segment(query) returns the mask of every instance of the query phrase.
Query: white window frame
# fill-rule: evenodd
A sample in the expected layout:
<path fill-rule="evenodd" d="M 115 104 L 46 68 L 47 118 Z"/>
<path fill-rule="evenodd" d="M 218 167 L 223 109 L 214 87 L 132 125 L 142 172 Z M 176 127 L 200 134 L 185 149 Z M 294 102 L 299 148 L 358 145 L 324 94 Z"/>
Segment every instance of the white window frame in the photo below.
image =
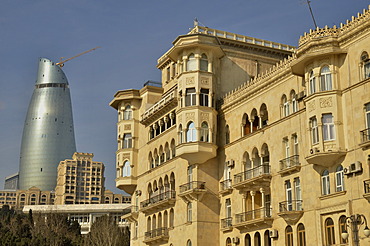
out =
<path fill-rule="evenodd" d="M 326 141 L 330 141 L 335 140 L 335 129 L 334 120 L 332 114 L 323 114 L 322 117 L 322 122 L 323 136 L 323 140 Z"/>
<path fill-rule="evenodd" d="M 311 72 L 309 74 L 309 88 L 310 94 L 312 94 L 316 93 L 316 81 L 315 76 L 313 70 L 311 70 Z"/>
<path fill-rule="evenodd" d="M 197 134 L 195 126 L 195 123 L 191 121 L 190 123 L 189 121 L 188 128 L 186 134 L 186 142 L 196 142 L 197 140 Z"/>
<path fill-rule="evenodd" d="M 122 169 L 122 177 L 127 177 L 131 176 L 131 168 L 130 163 L 127 159 L 126 161 L 124 161 Z"/>
<path fill-rule="evenodd" d="M 325 66 L 321 68 L 320 79 L 320 87 L 321 91 L 327 91 L 332 90 L 332 78 L 330 69 L 328 65 Z"/>
<path fill-rule="evenodd" d="M 201 126 L 201 132 L 200 141 L 205 142 L 209 142 L 209 128 L 207 122 L 203 122 Z"/>
<path fill-rule="evenodd" d="M 192 52 L 188 57 L 187 65 L 186 70 L 187 71 L 196 71 L 197 69 L 197 60 L 194 54 Z"/>
<path fill-rule="evenodd" d="M 194 88 L 188 88 L 186 89 L 185 100 L 185 106 L 192 106 L 196 105 L 196 89 Z"/>
<path fill-rule="evenodd" d="M 292 211 L 293 209 L 292 200 L 293 202 L 293 193 L 292 189 L 291 182 L 290 180 L 286 180 L 285 182 L 286 198 L 287 204 L 287 208 L 286 206 L 287 211 Z"/>
<path fill-rule="evenodd" d="M 284 95 L 282 101 L 283 99 L 283 113 L 284 117 L 288 116 L 290 113 L 289 105 L 289 101 L 287 97 Z"/>
<path fill-rule="evenodd" d="M 192 204 L 190 201 L 187 205 L 187 222 L 192 222 Z"/>
<path fill-rule="evenodd" d="M 126 133 L 124 134 L 123 143 L 123 149 L 132 148 L 132 137 L 131 133 Z"/>
<path fill-rule="evenodd" d="M 324 170 L 321 176 L 322 184 L 322 195 L 329 195 L 330 193 L 330 181 L 329 172 L 326 168 L 326 170 Z"/>
<path fill-rule="evenodd" d="M 336 192 L 340 192 L 345 190 L 344 183 L 344 177 L 343 166 L 341 165 L 339 165 L 336 170 L 335 176 L 336 178 Z"/>
<path fill-rule="evenodd" d="M 298 177 L 294 178 L 294 184 L 295 194 L 296 204 L 296 208 L 294 208 L 298 211 L 301 211 L 302 209 L 302 201 L 301 203 L 302 198 L 301 185 L 300 179 L 301 178 Z"/>
<path fill-rule="evenodd" d="M 317 119 L 316 117 L 312 117 L 310 120 L 311 126 L 311 130 L 312 144 L 317 144 L 319 141 L 319 137 L 318 124 Z"/>
<path fill-rule="evenodd" d="M 125 109 L 123 113 L 123 120 L 131 120 L 132 118 L 132 109 L 130 105 L 127 105 L 125 108 Z"/>

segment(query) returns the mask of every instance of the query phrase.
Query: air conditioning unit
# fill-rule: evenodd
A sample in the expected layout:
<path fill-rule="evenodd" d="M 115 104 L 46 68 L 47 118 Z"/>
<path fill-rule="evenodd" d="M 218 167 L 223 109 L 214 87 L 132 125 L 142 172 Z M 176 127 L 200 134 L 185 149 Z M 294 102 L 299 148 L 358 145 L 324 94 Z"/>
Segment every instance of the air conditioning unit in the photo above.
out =
<path fill-rule="evenodd" d="M 234 237 L 232 240 L 233 244 L 234 244 L 238 245 L 240 242 L 240 238 L 238 237 Z"/>
<path fill-rule="evenodd" d="M 361 162 L 357 161 L 356 162 L 351 164 L 349 167 L 350 170 L 348 170 L 352 173 L 361 172 L 362 170 L 362 166 Z"/>
<path fill-rule="evenodd" d="M 235 165 L 235 161 L 233 160 L 231 160 L 227 162 L 227 166 L 233 168 Z"/>
<path fill-rule="evenodd" d="M 273 229 L 269 231 L 269 234 L 270 238 L 277 238 L 278 236 L 278 230 L 274 229 Z"/>
<path fill-rule="evenodd" d="M 310 154 L 312 154 L 320 152 L 319 148 L 318 147 L 314 147 L 316 148 L 310 149 Z"/>
<path fill-rule="evenodd" d="M 348 169 L 347 167 L 343 169 L 343 174 L 345 175 L 349 175 L 350 173 L 349 167 Z"/>

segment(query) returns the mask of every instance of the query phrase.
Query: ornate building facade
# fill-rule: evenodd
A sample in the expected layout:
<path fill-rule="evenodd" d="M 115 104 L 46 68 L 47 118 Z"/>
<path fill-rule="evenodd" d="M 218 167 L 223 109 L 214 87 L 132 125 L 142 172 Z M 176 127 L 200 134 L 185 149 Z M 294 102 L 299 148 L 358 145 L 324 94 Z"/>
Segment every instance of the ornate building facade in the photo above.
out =
<path fill-rule="evenodd" d="M 110 105 L 118 111 L 116 164 L 117 172 L 116 186 L 132 195 L 132 210 L 124 217 L 131 222 L 132 245 L 290 245 L 353 245 L 354 238 L 347 217 L 358 213 L 370 219 L 370 129 L 370 11 L 365 11 L 339 27 L 314 29 L 300 37 L 298 47 L 291 46 L 217 30 L 196 25 L 188 34 L 177 37 L 172 46 L 158 61 L 157 66 L 162 72 L 161 87 L 148 83 L 141 89 L 117 91 Z M 364 245 L 370 242 L 362 233 L 363 225 L 358 239 Z M 346 241 L 340 236 L 346 230 L 350 236 Z"/>

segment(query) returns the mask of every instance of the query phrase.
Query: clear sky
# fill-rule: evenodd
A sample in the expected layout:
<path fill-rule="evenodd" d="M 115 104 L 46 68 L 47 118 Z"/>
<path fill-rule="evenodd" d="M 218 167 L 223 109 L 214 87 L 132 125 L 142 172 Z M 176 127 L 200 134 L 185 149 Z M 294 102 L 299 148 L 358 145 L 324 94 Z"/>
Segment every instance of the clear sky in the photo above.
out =
<path fill-rule="evenodd" d="M 66 63 L 63 69 L 69 81 L 71 91 L 77 151 L 94 153 L 94 160 L 103 162 L 106 167 L 106 187 L 115 192 L 120 191 L 115 188 L 116 119 L 116 111 L 108 105 L 116 91 L 131 88 L 140 89 L 145 81 L 150 80 L 160 81 L 160 72 L 156 67 L 156 60 L 172 46 L 172 41 L 179 35 L 186 34 L 193 25 L 193 21 L 196 16 L 200 23 L 211 28 L 296 46 L 300 35 L 314 27 L 306 0 L 189 0 L 185 1 L 173 0 L 138 0 L 134 1 L 120 0 L 0 0 L 0 7 L 0 189 L 2 189 L 5 177 L 18 171 L 20 147 L 24 121 L 36 78 L 38 58 L 43 56 L 57 62 L 60 57 L 71 57 L 79 53 L 97 46 L 101 48 Z M 312 0 L 311 4 L 318 27 L 338 25 L 369 6 L 367 0 Z"/>

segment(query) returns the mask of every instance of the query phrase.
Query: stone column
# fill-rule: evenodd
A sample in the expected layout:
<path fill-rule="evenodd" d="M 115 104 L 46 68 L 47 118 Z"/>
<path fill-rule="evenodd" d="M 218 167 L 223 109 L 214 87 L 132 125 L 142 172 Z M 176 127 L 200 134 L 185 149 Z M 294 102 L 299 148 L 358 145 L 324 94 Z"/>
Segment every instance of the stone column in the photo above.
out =
<path fill-rule="evenodd" d="M 251 208 L 252 212 L 252 219 L 255 219 L 255 211 L 254 213 L 255 207 L 255 191 L 250 191 L 251 198 L 252 204 L 252 210 Z"/>

